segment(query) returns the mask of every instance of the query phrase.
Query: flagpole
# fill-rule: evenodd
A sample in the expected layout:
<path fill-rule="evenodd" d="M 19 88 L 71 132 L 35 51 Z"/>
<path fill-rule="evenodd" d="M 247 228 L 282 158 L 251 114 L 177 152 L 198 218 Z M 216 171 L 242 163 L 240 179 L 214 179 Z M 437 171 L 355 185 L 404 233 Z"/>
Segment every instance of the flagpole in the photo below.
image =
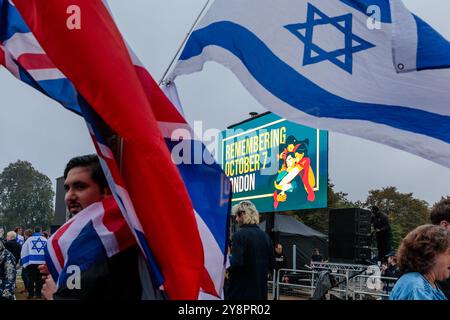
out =
<path fill-rule="evenodd" d="M 177 59 L 182 49 L 186 43 L 190 35 L 200 19 L 202 15 L 208 6 L 211 1 L 212 0 L 208 0 L 197 17 L 194 23 L 187 34 L 186 35 L 183 41 L 179 47 L 176 53 L 171 62 L 165 71 L 162 77 L 159 82 L 159 85 L 164 84 L 164 85 L 168 84 L 165 80 L 166 77 L 171 70 Z"/>

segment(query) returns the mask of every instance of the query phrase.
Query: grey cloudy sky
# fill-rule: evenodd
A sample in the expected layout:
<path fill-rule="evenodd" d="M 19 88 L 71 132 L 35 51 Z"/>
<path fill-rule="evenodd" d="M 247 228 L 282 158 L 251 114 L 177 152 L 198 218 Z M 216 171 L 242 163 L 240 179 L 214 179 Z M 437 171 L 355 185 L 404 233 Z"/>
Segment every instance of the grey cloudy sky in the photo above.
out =
<path fill-rule="evenodd" d="M 49 176 L 54 181 L 62 172 L 65 164 L 72 156 L 95 152 L 83 121 L 41 94 L 15 80 L 9 73 L 0 69 L 0 170 L 18 159 L 30 161 L 36 169 Z M 340 134 L 330 133 L 329 168 L 331 179 L 336 186 L 336 190 L 347 192 L 351 200 L 365 200 L 368 190 L 394 185 L 402 192 L 413 192 L 415 196 L 432 204 L 442 196 L 450 194 L 450 170 L 446 168 L 402 151 L 364 140 Z M 160 1 L 138 0 L 108 0 L 120 30 L 156 80 L 160 79 L 206 0 L 170 0 Z M 245 90 L 231 72 L 216 63 L 208 63 L 202 73 L 177 78 L 177 84 L 182 102 L 187 112 L 188 121 L 203 120 L 205 128 L 215 128 L 222 129 L 247 117 L 250 111 L 266 111 Z M 407 6 L 449 39 L 450 35 L 450 2 L 441 0 L 403 0 Z"/>

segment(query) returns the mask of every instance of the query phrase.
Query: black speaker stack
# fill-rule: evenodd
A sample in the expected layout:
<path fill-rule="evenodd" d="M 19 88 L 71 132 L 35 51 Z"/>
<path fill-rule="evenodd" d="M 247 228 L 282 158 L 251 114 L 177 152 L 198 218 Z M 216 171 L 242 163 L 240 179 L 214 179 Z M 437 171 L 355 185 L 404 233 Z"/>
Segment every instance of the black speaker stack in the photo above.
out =
<path fill-rule="evenodd" d="M 337 263 L 364 264 L 371 260 L 371 212 L 360 208 L 346 208 L 344 209 L 331 209 L 329 212 L 329 261 Z"/>

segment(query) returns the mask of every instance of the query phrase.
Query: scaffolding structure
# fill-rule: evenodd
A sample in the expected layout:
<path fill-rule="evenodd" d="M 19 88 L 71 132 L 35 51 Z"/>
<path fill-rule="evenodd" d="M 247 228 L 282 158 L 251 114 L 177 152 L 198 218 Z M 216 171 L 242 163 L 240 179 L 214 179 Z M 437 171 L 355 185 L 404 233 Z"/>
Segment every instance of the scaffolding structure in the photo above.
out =
<path fill-rule="evenodd" d="M 311 269 L 316 270 L 331 270 L 336 273 L 341 272 L 345 272 L 350 274 L 350 272 L 359 272 L 365 269 L 367 269 L 367 265 L 351 264 L 338 263 L 322 262 L 312 262 L 311 265 Z"/>

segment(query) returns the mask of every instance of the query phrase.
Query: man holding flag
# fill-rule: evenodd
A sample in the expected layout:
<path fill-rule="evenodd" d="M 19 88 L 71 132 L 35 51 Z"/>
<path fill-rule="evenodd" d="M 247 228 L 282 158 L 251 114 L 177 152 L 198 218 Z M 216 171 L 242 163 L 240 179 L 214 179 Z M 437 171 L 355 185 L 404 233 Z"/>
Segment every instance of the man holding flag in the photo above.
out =
<path fill-rule="evenodd" d="M 44 1 L 0 0 L 0 20 L 7 22 L 0 25 L 0 62 L 18 78 L 59 102 L 65 107 L 85 118 L 112 193 L 137 243 L 142 250 L 156 286 L 163 285 L 169 299 L 197 299 L 201 293 L 220 297 L 223 281 L 226 241 L 226 222 L 229 204 L 229 194 L 224 195 L 221 189 L 230 190 L 226 186 L 229 182 L 218 165 L 184 163 L 176 167 L 171 159 L 170 151 L 174 143 L 170 141 L 171 133 L 178 128 L 190 128 L 182 116 L 164 95 L 122 38 L 104 3 L 99 0 L 58 1 L 54 0 Z M 67 7 L 77 5 L 82 13 L 81 29 L 67 29 Z M 114 153 L 104 134 L 103 126 L 122 138 L 121 153 Z M 165 192 L 161 193 L 159 181 L 165 181 Z M 204 198 L 205 189 L 209 194 L 208 200 Z M 63 265 L 59 258 L 59 267 Z M 192 144 L 200 142 L 192 140 Z"/>
<path fill-rule="evenodd" d="M 71 159 L 64 170 L 65 203 L 72 218 L 63 225 L 49 240 L 46 250 L 46 267 L 40 267 L 45 274 L 51 273 L 46 278 L 43 290 L 43 296 L 48 300 L 58 299 L 131 300 L 140 300 L 142 296 L 142 287 L 140 282 L 138 257 L 139 251 L 134 238 L 111 194 L 97 156 L 92 154 Z M 77 279 L 71 279 L 72 272 Z"/>

